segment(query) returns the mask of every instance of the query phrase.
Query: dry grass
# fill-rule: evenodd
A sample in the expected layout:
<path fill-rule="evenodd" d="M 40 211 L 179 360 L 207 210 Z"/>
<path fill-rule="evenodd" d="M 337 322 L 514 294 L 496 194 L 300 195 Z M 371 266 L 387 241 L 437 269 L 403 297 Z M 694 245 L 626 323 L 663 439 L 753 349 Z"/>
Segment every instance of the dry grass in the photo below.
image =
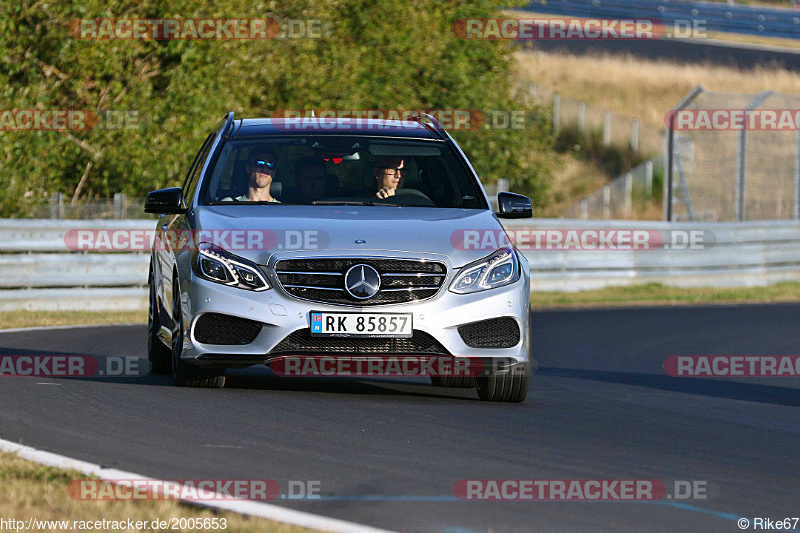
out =
<path fill-rule="evenodd" d="M 630 56 L 608 55 L 593 56 L 520 51 L 516 55 L 519 78 L 536 83 L 570 97 L 626 115 L 639 118 L 642 122 L 664 128 L 664 114 L 683 98 L 695 85 L 700 84 L 708 91 L 735 93 L 756 93 L 768 90 L 800 95 L 800 73 L 767 66 L 746 70 L 703 64 L 680 64 L 663 61 L 647 61 Z"/>
<path fill-rule="evenodd" d="M 70 521 L 69 528 L 56 527 L 33 528 L 33 531 L 77 531 L 72 526 L 72 521 L 128 521 L 146 521 L 150 524 L 155 519 L 168 521 L 172 518 L 225 518 L 228 526 L 219 530 L 229 532 L 302 533 L 310 530 L 257 518 L 252 518 L 234 513 L 213 511 L 182 505 L 174 501 L 89 501 L 72 499 L 68 494 L 68 486 L 71 480 L 88 478 L 80 472 L 52 468 L 28 461 L 9 453 L 0 453 L 0 517 L 6 520 L 13 519 L 26 521 L 30 518 L 45 520 Z M 176 531 L 200 531 L 196 529 Z M 144 531 L 160 530 L 148 528 Z M 121 531 L 138 531 L 122 529 Z"/>
<path fill-rule="evenodd" d="M 141 311 L 110 311 L 98 312 L 76 311 L 20 311 L 0 312 L 0 329 L 46 326 L 77 325 L 147 323 L 147 310 Z"/>
<path fill-rule="evenodd" d="M 571 154 L 556 155 L 556 163 L 557 167 L 553 175 L 553 180 L 551 184 L 551 201 L 541 216 L 548 217 L 556 217 L 560 215 L 579 198 L 588 195 L 606 184 L 608 177 L 601 170 L 594 166 L 578 159 Z"/>
<path fill-rule="evenodd" d="M 623 215 L 615 218 L 625 220 L 654 220 L 663 221 L 664 217 L 663 206 L 661 202 L 652 201 L 639 203 L 634 202 L 631 211 L 628 215 Z"/>

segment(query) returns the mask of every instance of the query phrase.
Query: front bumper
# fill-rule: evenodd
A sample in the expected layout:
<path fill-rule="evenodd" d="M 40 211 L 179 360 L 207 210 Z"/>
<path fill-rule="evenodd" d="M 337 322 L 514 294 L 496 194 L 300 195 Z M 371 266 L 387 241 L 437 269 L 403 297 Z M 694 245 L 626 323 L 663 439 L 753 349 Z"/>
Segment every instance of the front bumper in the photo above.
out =
<path fill-rule="evenodd" d="M 192 364 L 237 367 L 268 363 L 275 355 L 270 353 L 281 341 L 294 332 L 310 328 L 310 311 L 389 313 L 394 312 L 412 313 L 414 330 L 430 334 L 453 357 L 476 357 L 509 361 L 514 365 L 530 363 L 530 305 L 529 278 L 525 267 L 518 281 L 505 287 L 464 295 L 452 293 L 447 289 L 457 272 L 448 263 L 448 274 L 443 286 L 435 296 L 423 301 L 398 304 L 370 306 L 346 306 L 301 300 L 286 293 L 273 273 L 267 275 L 273 288 L 262 292 L 253 292 L 226 286 L 198 278 L 190 271 L 181 284 L 185 333 L 182 358 Z M 194 331 L 198 318 L 205 313 L 218 313 L 260 322 L 265 325 L 252 342 L 245 345 L 203 344 L 197 340 Z M 511 348 L 475 348 L 467 346 L 458 331 L 459 326 L 496 317 L 512 317 L 520 327 L 520 341 Z"/>

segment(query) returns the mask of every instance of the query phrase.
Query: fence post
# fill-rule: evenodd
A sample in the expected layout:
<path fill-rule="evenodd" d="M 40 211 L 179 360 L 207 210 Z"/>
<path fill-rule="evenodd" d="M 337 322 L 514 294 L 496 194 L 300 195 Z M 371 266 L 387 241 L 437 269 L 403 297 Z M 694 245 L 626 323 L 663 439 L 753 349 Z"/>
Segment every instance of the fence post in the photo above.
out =
<path fill-rule="evenodd" d="M 664 178 L 662 186 L 662 198 L 664 217 L 665 221 L 670 221 L 671 213 L 671 188 L 673 156 L 672 151 L 673 147 L 672 130 L 671 126 L 672 121 L 670 118 L 670 124 L 667 129 L 663 132 L 664 142 Z"/>
<path fill-rule="evenodd" d="M 736 221 L 745 221 L 745 202 L 746 170 L 746 128 L 742 128 L 739 132 L 738 138 L 737 157 L 737 178 L 736 201 Z M 747 112 L 754 109 L 763 103 L 772 93 L 772 91 L 765 91 L 756 96 L 748 105 L 745 109 L 745 117 L 749 116 Z"/>
<path fill-rule="evenodd" d="M 625 176 L 624 186 L 625 188 L 625 204 L 624 208 L 626 216 L 630 216 L 632 209 L 632 193 L 633 177 L 631 172 L 627 172 Z"/>
<path fill-rule="evenodd" d="M 746 174 L 746 135 L 743 127 L 739 132 L 738 138 L 737 155 L 737 163 L 736 172 L 737 182 L 735 194 L 736 201 L 735 210 L 736 221 L 744 221 L 745 192 Z"/>
<path fill-rule="evenodd" d="M 604 113 L 603 138 L 603 145 L 606 146 L 610 145 L 611 135 L 611 113 L 609 110 L 605 110 Z"/>
<path fill-rule="evenodd" d="M 647 199 L 651 199 L 653 192 L 653 161 L 647 161 L 645 165 L 645 195 Z"/>
<path fill-rule="evenodd" d="M 639 123 L 638 119 L 633 119 L 632 123 L 631 142 L 631 148 L 633 152 L 638 152 L 639 148 Z"/>
<path fill-rule="evenodd" d="M 503 178 L 499 178 L 497 181 L 497 186 L 496 193 L 503 192 L 508 192 L 509 190 L 509 183 L 508 179 Z"/>
<path fill-rule="evenodd" d="M 690 104 L 698 95 L 704 91 L 701 85 L 696 85 L 688 95 L 672 109 L 669 113 L 668 127 L 665 133 L 665 168 L 664 191 L 663 199 L 664 205 L 665 221 L 672 221 L 673 209 L 673 178 L 674 152 L 674 128 L 676 113 Z"/>
<path fill-rule="evenodd" d="M 794 203 L 794 218 L 800 218 L 800 130 L 798 130 L 796 134 L 796 152 L 795 161 L 794 184 L 795 188 Z"/>
<path fill-rule="evenodd" d="M 531 100 L 535 102 L 537 95 L 537 86 L 534 82 L 529 85 L 529 92 L 531 99 Z"/>
<path fill-rule="evenodd" d="M 670 117 L 670 124 L 667 132 L 668 140 L 668 146 L 667 150 L 668 156 L 668 166 L 666 170 L 665 189 L 664 200 L 665 204 L 665 215 L 666 221 L 671 222 L 673 217 L 673 210 L 674 166 L 675 149 L 674 134 L 674 115 Z"/>
<path fill-rule="evenodd" d="M 588 199 L 583 199 L 581 202 L 580 206 L 581 212 L 581 218 L 584 219 L 588 219 Z"/>
<path fill-rule="evenodd" d="M 59 219 L 63 218 L 64 210 L 63 197 L 63 193 L 58 192 L 54 192 L 51 196 L 50 203 L 51 219 Z"/>
<path fill-rule="evenodd" d="M 610 208 L 611 190 L 610 185 L 605 185 L 603 188 L 603 219 L 610 219 Z"/>
<path fill-rule="evenodd" d="M 115 193 L 113 201 L 114 209 L 114 219 L 120 219 L 124 218 L 124 211 L 125 195 L 122 193 Z"/>
<path fill-rule="evenodd" d="M 577 125 L 579 133 L 583 134 L 585 131 L 585 102 L 580 101 L 578 105 L 578 121 Z"/>
<path fill-rule="evenodd" d="M 554 93 L 553 100 L 553 132 L 558 133 L 560 126 L 560 95 Z"/>

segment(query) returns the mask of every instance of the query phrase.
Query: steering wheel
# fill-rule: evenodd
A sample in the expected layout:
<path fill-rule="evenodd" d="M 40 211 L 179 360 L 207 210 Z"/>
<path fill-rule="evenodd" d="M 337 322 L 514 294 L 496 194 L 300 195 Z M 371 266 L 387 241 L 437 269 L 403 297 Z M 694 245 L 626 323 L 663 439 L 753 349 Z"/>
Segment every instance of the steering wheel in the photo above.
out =
<path fill-rule="evenodd" d="M 398 200 L 398 203 L 401 203 L 413 206 L 435 207 L 435 203 L 424 193 L 416 189 L 408 188 L 400 188 L 395 190 L 395 196 L 387 198 L 387 200 L 394 198 Z"/>

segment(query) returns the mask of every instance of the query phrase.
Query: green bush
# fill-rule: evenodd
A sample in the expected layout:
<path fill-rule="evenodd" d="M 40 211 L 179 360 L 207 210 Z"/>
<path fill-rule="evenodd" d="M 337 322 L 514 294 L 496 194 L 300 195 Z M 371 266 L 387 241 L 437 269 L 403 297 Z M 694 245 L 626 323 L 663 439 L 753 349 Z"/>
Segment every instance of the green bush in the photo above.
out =
<path fill-rule="evenodd" d="M 603 134 L 602 129 L 591 130 L 584 133 L 574 126 L 561 127 L 554 144 L 555 150 L 560 153 L 571 152 L 577 157 L 596 166 L 611 178 L 621 175 L 656 155 L 634 151 L 630 146 L 621 146 L 613 144 L 607 145 L 603 144 Z"/>
<path fill-rule="evenodd" d="M 244 117 L 270 116 L 277 109 L 518 109 L 536 112 L 511 94 L 512 45 L 507 42 L 457 39 L 451 26 L 458 19 L 496 16 L 508 3 L 488 0 L 465 1 L 419 0 L 400 2 L 385 0 L 302 0 L 287 2 L 209 0 L 200 7 L 187 0 L 145 0 L 133 3 L 125 0 L 87 0 L 80 3 L 11 2 L 0 13 L 0 81 L 3 109 L 77 109 L 138 111 L 141 128 L 134 130 L 94 130 L 83 132 L 36 132 L 0 131 L 0 216 L 20 216 L 25 201 L 44 198 L 57 191 L 72 197 L 89 162 L 93 163 L 80 193 L 81 198 L 112 196 L 116 191 L 139 197 L 151 189 L 180 184 L 205 135 L 229 109 Z M 70 20 L 81 18 L 181 18 L 204 17 L 263 18 L 272 16 L 281 19 L 324 19 L 332 33 L 324 39 L 222 40 L 78 40 L 67 34 Z M 454 136 L 469 155 L 484 183 L 507 177 L 515 191 L 531 195 L 539 208 L 548 202 L 549 164 L 546 156 L 553 143 L 547 124 L 524 130 L 454 132 Z"/>

